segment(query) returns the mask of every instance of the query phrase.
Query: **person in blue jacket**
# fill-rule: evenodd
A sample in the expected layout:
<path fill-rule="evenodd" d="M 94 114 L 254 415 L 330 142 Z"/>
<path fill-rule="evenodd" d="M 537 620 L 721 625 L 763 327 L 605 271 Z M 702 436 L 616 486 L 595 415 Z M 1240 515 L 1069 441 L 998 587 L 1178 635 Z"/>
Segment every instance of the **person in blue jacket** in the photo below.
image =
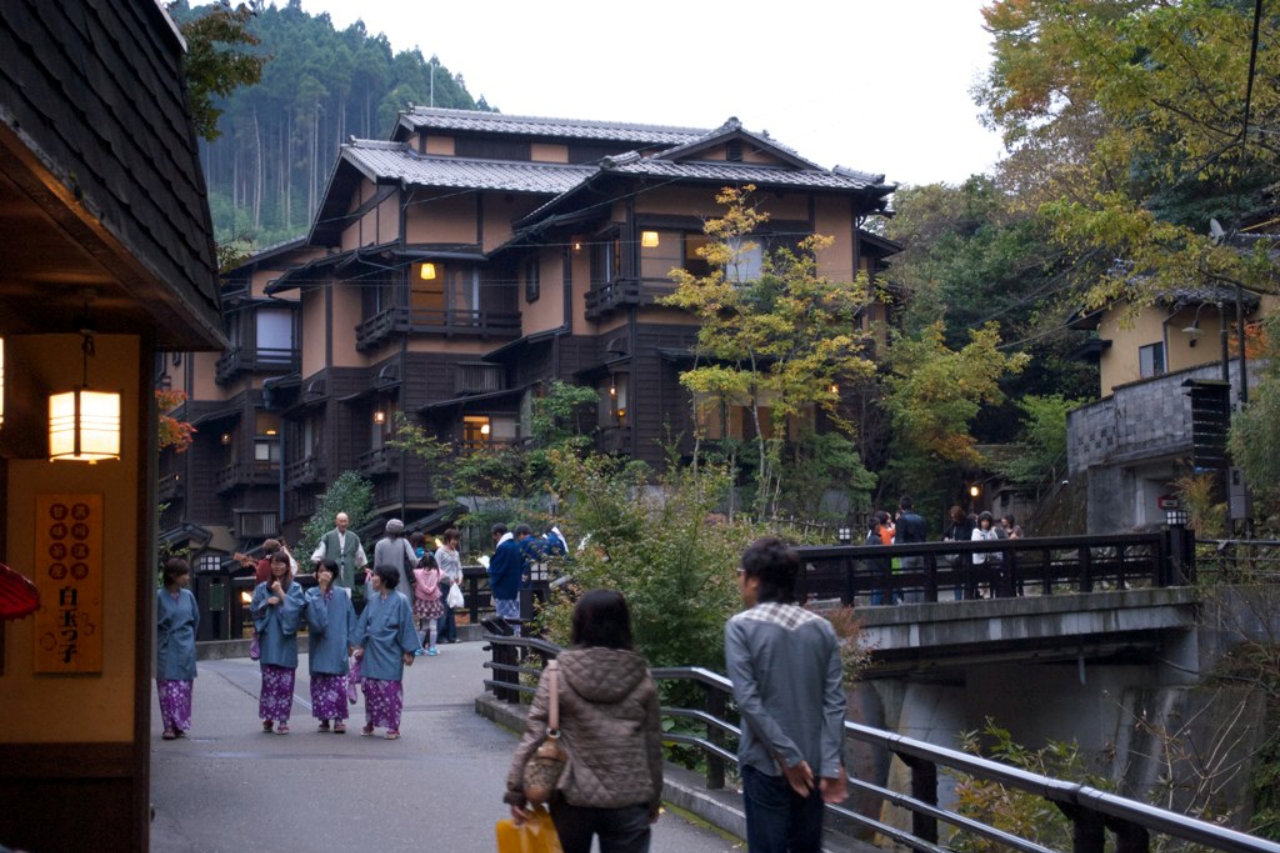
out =
<path fill-rule="evenodd" d="M 500 523 L 493 525 L 492 529 L 495 551 L 489 563 L 488 570 L 491 591 L 497 617 L 505 619 L 520 619 L 519 597 L 519 591 L 525 564 L 525 557 L 520 543 L 515 538 L 507 536 L 507 527 Z"/>
<path fill-rule="evenodd" d="M 319 732 L 345 733 L 348 714 L 347 688 L 348 658 L 353 649 L 352 641 L 357 621 L 349 590 L 336 584 L 340 576 L 339 567 L 335 560 L 324 559 L 317 570 L 317 586 L 307 590 L 305 615 L 309 630 L 309 666 L 312 715 L 319 720 Z"/>
<path fill-rule="evenodd" d="M 361 662 L 361 674 L 366 707 L 366 723 L 362 730 L 362 735 L 371 736 L 378 725 L 386 728 L 385 739 L 398 740 L 403 703 L 403 668 L 413 664 L 415 654 L 421 647 L 408 598 L 396 592 L 401 573 L 393 566 L 377 566 L 371 579 L 372 594 L 357 623 L 353 638 L 354 654 Z"/>
<path fill-rule="evenodd" d="M 190 580 L 189 564 L 184 560 L 175 556 L 166 562 L 163 569 L 164 587 L 157 591 L 157 664 L 156 673 L 157 691 L 163 725 L 163 739 L 170 740 L 180 737 L 191 727 L 191 704 L 193 681 L 197 674 L 195 642 L 200 619 L 196 600 L 188 588 Z"/>
<path fill-rule="evenodd" d="M 264 732 L 271 733 L 275 724 L 275 733 L 283 735 L 289 734 L 288 721 L 291 713 L 298 656 L 296 637 L 306 603 L 301 586 L 293 580 L 288 556 L 279 551 L 271 557 L 269 578 L 255 587 L 250 609 L 260 642 L 260 664 L 262 675 L 259 710 Z"/>

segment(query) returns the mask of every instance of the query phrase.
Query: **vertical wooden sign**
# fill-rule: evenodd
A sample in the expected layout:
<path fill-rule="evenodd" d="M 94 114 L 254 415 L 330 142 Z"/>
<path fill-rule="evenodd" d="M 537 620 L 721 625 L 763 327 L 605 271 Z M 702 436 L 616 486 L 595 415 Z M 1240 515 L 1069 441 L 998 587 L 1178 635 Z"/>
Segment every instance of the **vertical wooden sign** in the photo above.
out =
<path fill-rule="evenodd" d="M 35 580 L 40 592 L 41 608 L 35 613 L 34 672 L 39 673 L 102 673 L 103 501 L 101 494 L 55 494 L 36 496 L 35 547 Z"/>

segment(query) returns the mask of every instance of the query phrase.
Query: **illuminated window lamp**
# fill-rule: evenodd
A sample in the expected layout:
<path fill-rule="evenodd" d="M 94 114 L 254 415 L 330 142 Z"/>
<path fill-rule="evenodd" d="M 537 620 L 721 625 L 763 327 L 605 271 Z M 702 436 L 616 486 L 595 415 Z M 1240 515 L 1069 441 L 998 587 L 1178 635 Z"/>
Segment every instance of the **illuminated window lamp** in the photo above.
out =
<path fill-rule="evenodd" d="M 93 333 L 88 331 L 82 331 L 83 380 L 81 385 L 70 391 L 53 394 L 49 396 L 49 461 L 84 461 L 92 464 L 104 460 L 118 460 L 120 456 L 121 430 L 121 397 L 120 393 L 91 391 L 88 386 L 87 369 L 89 356 L 94 354 Z"/>
<path fill-rule="evenodd" d="M 645 248 L 657 248 L 660 244 L 659 231 L 644 230 L 641 235 L 641 245 Z"/>
<path fill-rule="evenodd" d="M 435 280 L 437 277 L 437 269 L 435 263 L 426 262 L 419 265 L 419 276 L 421 280 Z"/>
<path fill-rule="evenodd" d="M 373 414 L 373 423 L 379 425 L 384 425 L 386 422 L 386 412 L 382 410 L 375 410 Z"/>
<path fill-rule="evenodd" d="M 486 436 L 486 437 L 490 435 L 491 429 L 490 424 L 486 422 L 481 426 L 480 431 L 481 435 Z"/>

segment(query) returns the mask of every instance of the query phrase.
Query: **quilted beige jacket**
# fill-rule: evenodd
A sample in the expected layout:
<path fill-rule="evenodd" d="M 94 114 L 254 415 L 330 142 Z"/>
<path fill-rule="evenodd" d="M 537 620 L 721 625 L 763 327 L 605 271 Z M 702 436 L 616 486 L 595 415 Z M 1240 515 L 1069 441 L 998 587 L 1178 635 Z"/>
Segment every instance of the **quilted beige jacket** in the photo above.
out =
<path fill-rule="evenodd" d="M 596 647 L 564 650 L 558 657 L 560 664 L 559 691 L 561 743 L 569 757 L 557 789 L 571 805 L 610 808 L 659 802 L 663 784 L 659 704 L 656 688 L 643 657 L 630 651 Z M 548 680 L 543 676 L 528 715 L 526 731 L 516 751 L 507 782 L 508 791 L 520 791 L 523 765 L 545 737 L 548 713 Z"/>

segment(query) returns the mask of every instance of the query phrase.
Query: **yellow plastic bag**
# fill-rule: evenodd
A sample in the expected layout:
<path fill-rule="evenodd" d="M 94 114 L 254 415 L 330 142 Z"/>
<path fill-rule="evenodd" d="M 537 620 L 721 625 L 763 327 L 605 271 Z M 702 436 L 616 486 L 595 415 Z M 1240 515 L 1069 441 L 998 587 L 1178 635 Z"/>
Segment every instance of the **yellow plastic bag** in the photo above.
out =
<path fill-rule="evenodd" d="M 496 825 L 497 845 L 498 853 L 563 853 L 561 846 L 549 813 L 543 809 L 536 809 L 531 818 L 518 827 L 510 819 L 498 821 Z"/>

